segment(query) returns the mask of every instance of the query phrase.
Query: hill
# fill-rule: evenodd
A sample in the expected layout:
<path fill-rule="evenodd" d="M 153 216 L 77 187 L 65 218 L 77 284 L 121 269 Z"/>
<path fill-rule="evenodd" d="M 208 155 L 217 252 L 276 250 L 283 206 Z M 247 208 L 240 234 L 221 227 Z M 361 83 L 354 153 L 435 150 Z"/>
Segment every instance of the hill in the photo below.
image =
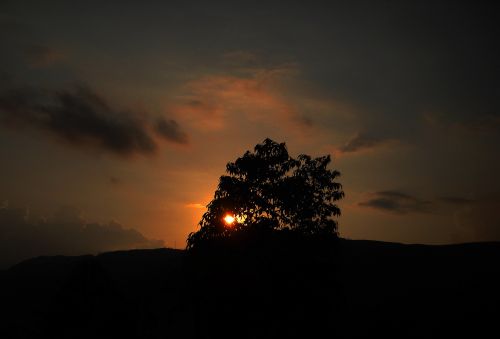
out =
<path fill-rule="evenodd" d="M 223 338 L 330 337 L 349 338 L 375 336 L 440 338 L 463 334 L 478 337 L 497 332 L 500 313 L 500 243 L 480 243 L 440 246 L 408 245 L 370 241 L 341 240 L 329 244 L 306 243 L 301 247 L 283 243 L 253 243 L 246 247 L 232 247 L 194 253 L 170 249 L 121 251 L 92 256 L 64 257 L 41 257 L 28 260 L 0 273 L 0 295 L 5 313 L 2 317 L 0 332 L 1 338 Z"/>

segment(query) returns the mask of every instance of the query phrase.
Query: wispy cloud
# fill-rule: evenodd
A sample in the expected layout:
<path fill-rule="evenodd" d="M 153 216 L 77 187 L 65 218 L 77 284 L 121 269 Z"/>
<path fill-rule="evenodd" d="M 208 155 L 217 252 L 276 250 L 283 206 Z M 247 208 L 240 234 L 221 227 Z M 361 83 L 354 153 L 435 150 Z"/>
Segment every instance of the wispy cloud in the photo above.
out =
<path fill-rule="evenodd" d="M 373 149 L 374 148 L 389 144 L 390 143 L 396 142 L 396 139 L 387 137 L 377 136 L 371 135 L 365 132 L 358 132 L 342 146 L 337 150 L 342 154 L 351 153 L 355 153 Z"/>
<path fill-rule="evenodd" d="M 423 213 L 430 212 L 433 205 L 433 203 L 427 200 L 423 200 L 406 193 L 398 191 L 380 191 L 378 192 L 370 193 L 369 198 L 358 203 L 359 206 L 372 208 L 396 214 Z"/>
<path fill-rule="evenodd" d="M 156 132 L 162 137 L 167 140 L 182 144 L 188 143 L 188 137 L 186 133 L 180 129 L 179 124 L 175 120 L 171 119 L 167 120 L 163 118 L 159 118 L 156 122 L 155 127 Z"/>
<path fill-rule="evenodd" d="M 283 88 L 289 78 L 293 78 L 297 71 L 297 64 L 284 64 L 271 67 L 256 67 L 242 68 L 232 72 L 204 75 L 187 83 L 179 90 L 176 100 L 168 105 L 168 111 L 174 115 L 190 122 L 193 127 L 202 130 L 219 131 L 229 127 L 234 120 L 283 126 L 290 130 L 295 131 L 311 127 L 313 123 L 312 119 L 299 110 L 296 104 L 296 100 L 287 96 L 286 92 Z M 240 57 L 239 53 L 236 57 Z"/>

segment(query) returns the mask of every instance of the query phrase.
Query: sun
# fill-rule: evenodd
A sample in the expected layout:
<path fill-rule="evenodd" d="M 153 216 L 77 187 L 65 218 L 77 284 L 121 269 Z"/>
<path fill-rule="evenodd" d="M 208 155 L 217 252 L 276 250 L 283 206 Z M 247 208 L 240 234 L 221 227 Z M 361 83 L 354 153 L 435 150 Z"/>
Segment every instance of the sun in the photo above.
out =
<path fill-rule="evenodd" d="M 230 215 L 231 214 L 226 214 L 226 216 L 222 219 L 225 221 L 226 225 L 231 226 L 234 222 L 235 220 L 234 216 Z"/>

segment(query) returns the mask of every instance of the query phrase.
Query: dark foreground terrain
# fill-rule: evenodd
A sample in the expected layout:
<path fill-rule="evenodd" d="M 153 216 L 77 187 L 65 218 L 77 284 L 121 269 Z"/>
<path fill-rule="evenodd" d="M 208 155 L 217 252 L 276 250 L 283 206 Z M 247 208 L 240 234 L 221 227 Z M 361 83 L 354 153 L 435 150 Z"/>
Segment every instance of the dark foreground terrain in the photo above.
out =
<path fill-rule="evenodd" d="M 242 246 L 225 246 L 205 249 L 192 253 L 173 249 L 141 250 L 107 253 L 96 256 L 64 257 L 40 257 L 26 261 L 0 273 L 1 311 L 0 338 L 300 338 L 392 337 L 405 338 L 444 338 L 457 336 L 482 337 L 498 337 L 500 330 L 500 243 L 486 243 L 440 246 L 406 245 L 368 241 L 341 240 L 330 242 L 311 241 L 298 244 L 273 240 L 252 242 Z"/>

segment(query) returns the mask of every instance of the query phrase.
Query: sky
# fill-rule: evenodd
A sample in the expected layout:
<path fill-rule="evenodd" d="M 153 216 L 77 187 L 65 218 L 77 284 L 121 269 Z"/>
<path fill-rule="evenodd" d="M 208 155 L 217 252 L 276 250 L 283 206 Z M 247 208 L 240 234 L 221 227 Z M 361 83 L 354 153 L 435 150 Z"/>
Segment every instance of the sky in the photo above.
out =
<path fill-rule="evenodd" d="M 497 7 L 486 2 L 426 1 L 231 2 L 205 1 L 5 1 L 0 1 L 0 246 L 0 264 L 39 254 L 75 254 L 125 248 L 169 246 L 183 249 L 187 235 L 197 229 L 197 224 L 213 194 L 226 165 L 267 138 L 286 143 L 290 154 L 333 155 L 331 167 L 340 171 L 345 197 L 340 203 L 339 233 L 344 238 L 434 244 L 500 240 L 500 137 L 499 32 Z"/>

